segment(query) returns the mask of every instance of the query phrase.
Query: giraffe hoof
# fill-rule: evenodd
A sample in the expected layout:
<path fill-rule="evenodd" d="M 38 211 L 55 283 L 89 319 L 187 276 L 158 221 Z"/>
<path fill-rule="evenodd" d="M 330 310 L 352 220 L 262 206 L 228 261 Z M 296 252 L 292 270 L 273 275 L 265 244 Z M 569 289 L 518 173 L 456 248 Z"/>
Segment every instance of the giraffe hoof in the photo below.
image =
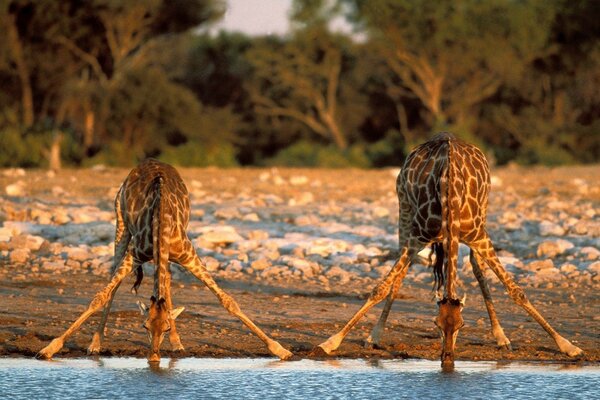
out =
<path fill-rule="evenodd" d="M 180 343 L 172 346 L 172 351 L 175 352 L 183 352 L 185 350 L 184 346 Z"/>
<path fill-rule="evenodd" d="M 320 346 L 315 346 L 308 355 L 309 357 L 314 358 L 323 358 L 328 356 L 329 354 Z"/>

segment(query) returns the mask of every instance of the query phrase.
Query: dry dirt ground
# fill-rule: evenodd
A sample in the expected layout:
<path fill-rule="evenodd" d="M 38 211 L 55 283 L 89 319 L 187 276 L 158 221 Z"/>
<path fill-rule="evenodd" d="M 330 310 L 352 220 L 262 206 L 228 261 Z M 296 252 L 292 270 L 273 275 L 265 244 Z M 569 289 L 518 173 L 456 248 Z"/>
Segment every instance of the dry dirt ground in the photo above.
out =
<path fill-rule="evenodd" d="M 240 275 L 235 278 L 217 277 L 218 283 L 238 301 L 242 309 L 266 332 L 300 357 L 307 357 L 312 348 L 338 330 L 364 302 L 377 280 L 361 280 L 342 283 L 311 281 L 296 279 L 252 279 L 252 275 Z M 33 356 L 53 338 L 61 333 L 84 310 L 95 293 L 107 283 L 109 276 L 82 270 L 64 271 L 58 275 L 24 270 L 28 265 L 15 266 L 5 256 L 0 265 L 0 356 Z M 353 358 L 415 358 L 438 359 L 441 341 L 432 320 L 437 311 L 430 282 L 407 279 L 394 304 L 380 349 L 364 349 L 363 342 L 379 315 L 383 303 L 373 309 L 357 325 L 333 356 Z M 492 286 L 492 293 L 500 320 L 513 346 L 512 351 L 497 348 L 490 330 L 486 311 L 478 288 L 470 282 L 463 286 L 468 297 L 464 315 L 466 326 L 462 329 L 457 342 L 457 360 L 501 360 L 572 361 L 558 351 L 553 341 L 539 325 L 508 298 L 502 286 L 497 283 Z M 163 344 L 163 356 L 194 357 L 259 357 L 270 356 L 263 343 L 223 309 L 216 298 L 199 282 L 180 280 L 173 283 L 174 302 L 187 308 L 176 321 L 185 351 L 176 355 L 170 352 L 168 340 Z M 600 301 L 598 295 L 598 279 L 577 284 L 525 285 L 526 294 L 555 329 L 586 352 L 579 362 L 599 363 L 600 359 Z M 283 178 L 299 175 L 322 182 L 319 186 L 311 188 L 316 203 L 374 202 L 386 197 L 394 208 L 394 179 L 390 170 L 371 171 L 349 170 L 279 170 Z M 30 171 L 24 179 L 31 189 L 27 195 L 47 204 L 58 201 L 51 188 L 60 184 L 83 201 L 110 211 L 113 195 L 128 171 L 120 169 L 96 170 L 64 170 L 48 181 L 45 171 Z M 128 291 L 134 280 L 129 276 L 116 295 L 107 326 L 107 336 L 103 345 L 103 356 L 145 356 L 147 342 L 135 301 L 150 297 L 152 280 L 146 278 L 137 297 Z M 573 167 L 557 169 L 531 169 L 511 168 L 497 169 L 493 173 L 505 183 L 493 191 L 501 191 L 508 186 L 525 197 L 541 193 L 568 200 L 571 195 L 564 184 L 574 178 L 587 180 L 593 188 L 599 185 L 600 167 Z M 251 197 L 254 193 L 271 193 L 287 199 L 296 188 L 256 179 L 265 170 L 184 169 L 181 174 L 186 182 L 200 181 L 206 196 L 233 200 L 241 190 Z M 75 333 L 55 357 L 83 357 L 101 316 L 97 313 Z M 597 210 L 600 206 L 599 195 L 595 192 L 587 198 Z M 298 214 L 306 214 L 311 205 L 294 207 Z M 11 182 L 10 178 L 0 177 L 0 188 Z M 492 195 L 490 208 L 502 206 Z"/>

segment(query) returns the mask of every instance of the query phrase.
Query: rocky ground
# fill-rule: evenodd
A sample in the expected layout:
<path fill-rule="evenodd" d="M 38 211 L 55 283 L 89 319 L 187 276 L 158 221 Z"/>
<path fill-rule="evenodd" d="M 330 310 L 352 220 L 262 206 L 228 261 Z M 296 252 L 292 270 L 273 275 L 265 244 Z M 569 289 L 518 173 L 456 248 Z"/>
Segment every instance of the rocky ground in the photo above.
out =
<path fill-rule="evenodd" d="M 371 289 L 389 270 L 397 256 L 397 204 L 394 181 L 399 170 L 182 169 L 192 202 L 192 217 L 188 232 L 202 258 L 217 281 L 236 298 L 245 312 L 286 347 L 304 357 L 313 347 L 338 330 L 364 301 Z M 108 280 L 114 234 L 113 199 L 128 170 L 104 168 L 58 172 L 10 170 L 0 172 L 0 355 L 33 355 L 73 321 Z M 585 351 L 584 361 L 600 361 L 600 303 L 597 296 L 600 280 L 600 166 L 557 168 L 504 168 L 494 169 L 487 226 L 502 261 L 550 324 Z M 509 299 L 491 271 L 487 271 L 500 319 L 514 347 L 512 352 L 496 348 L 481 297 L 468 260 L 468 249 L 461 246 L 459 276 L 468 302 L 464 314 L 467 325 L 460 333 L 457 351 L 458 359 L 490 359 L 567 360 L 537 324 Z M 432 298 L 432 273 L 424 263 L 412 265 L 392 311 L 381 349 L 365 350 L 361 344 L 378 317 L 380 306 L 370 312 L 354 329 L 335 355 L 343 357 L 439 357 L 439 338 L 432 321 L 437 309 Z M 192 276 L 174 267 L 174 302 L 187 308 L 177 321 L 187 356 L 267 356 L 263 345 L 221 307 L 216 299 Z M 135 300 L 149 298 L 152 279 L 145 280 L 137 297 L 122 288 L 115 298 L 104 355 L 143 355 L 147 346 Z M 94 316 L 66 345 L 60 356 L 83 356 L 100 316 Z"/>

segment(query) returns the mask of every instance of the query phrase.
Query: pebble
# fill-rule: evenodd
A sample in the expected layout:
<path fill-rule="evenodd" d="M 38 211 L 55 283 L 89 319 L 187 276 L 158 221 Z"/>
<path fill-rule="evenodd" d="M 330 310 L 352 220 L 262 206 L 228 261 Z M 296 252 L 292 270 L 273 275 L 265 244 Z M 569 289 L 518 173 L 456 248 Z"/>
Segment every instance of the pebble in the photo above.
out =
<path fill-rule="evenodd" d="M 561 236 L 565 234 L 565 229 L 563 228 L 559 225 L 546 220 L 542 221 L 539 225 L 539 231 L 541 236 Z"/>
<path fill-rule="evenodd" d="M 536 253 L 538 257 L 553 257 L 564 254 L 567 251 L 574 248 L 574 244 L 569 241 L 562 239 L 558 239 L 553 241 L 544 241 L 538 245 Z"/>

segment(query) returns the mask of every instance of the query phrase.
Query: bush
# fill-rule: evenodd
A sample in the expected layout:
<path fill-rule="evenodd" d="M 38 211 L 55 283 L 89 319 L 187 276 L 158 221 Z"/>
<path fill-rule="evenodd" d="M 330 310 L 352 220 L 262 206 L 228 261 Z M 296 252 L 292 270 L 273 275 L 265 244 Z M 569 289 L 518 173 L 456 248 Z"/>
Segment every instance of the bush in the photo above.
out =
<path fill-rule="evenodd" d="M 325 146 L 308 141 L 302 140 L 280 151 L 273 157 L 265 161 L 265 165 L 272 166 L 301 167 L 314 167 L 337 168 L 353 167 L 364 168 L 370 167 L 370 162 L 361 146 L 354 145 L 345 150 L 341 150 L 333 145 Z"/>
<path fill-rule="evenodd" d="M 187 167 L 204 167 L 208 166 L 227 167 L 234 167 L 238 165 L 236 158 L 236 151 L 232 145 L 228 143 L 224 143 L 207 145 L 196 141 L 191 141 L 178 146 L 170 146 L 165 149 L 159 157 L 160 160 L 173 165 Z"/>

